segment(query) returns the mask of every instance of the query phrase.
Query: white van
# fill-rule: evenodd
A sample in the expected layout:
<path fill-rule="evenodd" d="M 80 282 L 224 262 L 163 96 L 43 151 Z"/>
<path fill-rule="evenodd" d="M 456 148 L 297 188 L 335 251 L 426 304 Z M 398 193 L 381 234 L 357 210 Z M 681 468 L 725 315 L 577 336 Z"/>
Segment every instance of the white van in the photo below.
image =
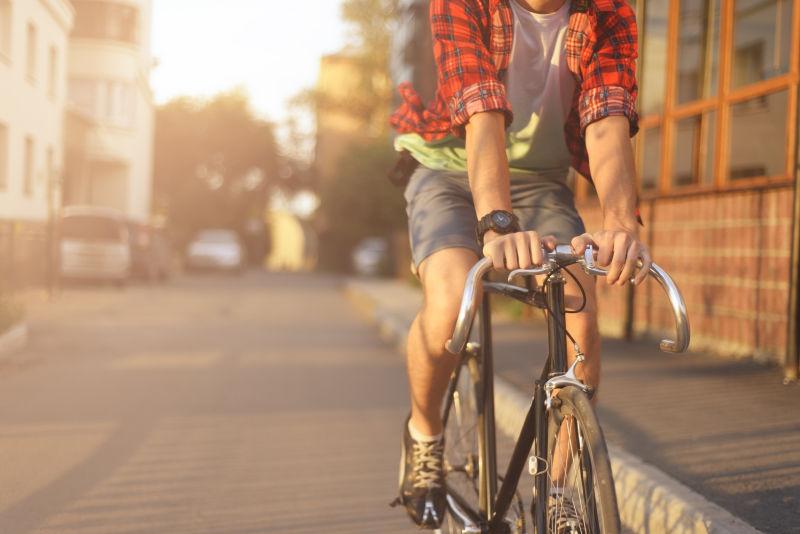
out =
<path fill-rule="evenodd" d="M 122 284 L 128 278 L 131 267 L 131 254 L 126 220 L 121 212 L 108 208 L 85 206 L 71 206 L 63 208 L 59 226 L 60 244 L 60 276 L 65 279 L 104 280 L 112 281 Z"/>

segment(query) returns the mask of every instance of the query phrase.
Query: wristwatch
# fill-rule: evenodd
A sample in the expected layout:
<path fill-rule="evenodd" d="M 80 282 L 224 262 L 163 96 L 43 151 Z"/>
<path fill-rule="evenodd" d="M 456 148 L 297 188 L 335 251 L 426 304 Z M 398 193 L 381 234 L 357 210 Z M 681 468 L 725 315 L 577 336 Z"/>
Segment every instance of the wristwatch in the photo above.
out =
<path fill-rule="evenodd" d="M 520 231 L 519 220 L 516 215 L 511 212 L 503 210 L 495 210 L 484 216 L 479 220 L 476 226 L 476 234 L 478 242 L 482 247 L 485 233 L 490 230 L 500 234 L 507 234 Z"/>

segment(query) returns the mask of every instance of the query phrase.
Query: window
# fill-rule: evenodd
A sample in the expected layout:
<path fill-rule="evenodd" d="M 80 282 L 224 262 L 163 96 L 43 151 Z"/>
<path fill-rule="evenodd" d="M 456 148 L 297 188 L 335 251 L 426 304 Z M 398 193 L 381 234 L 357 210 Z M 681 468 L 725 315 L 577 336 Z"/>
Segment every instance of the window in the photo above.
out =
<path fill-rule="evenodd" d="M 25 145 L 23 167 L 23 193 L 27 196 L 32 195 L 33 191 L 34 165 L 34 140 L 30 137 L 25 137 Z"/>
<path fill-rule="evenodd" d="M 26 74 L 29 80 L 35 81 L 37 68 L 37 31 L 36 26 L 32 23 L 28 23 L 27 28 L 26 55 Z"/>
<path fill-rule="evenodd" d="M 48 76 L 48 96 L 55 98 L 57 89 L 58 71 L 58 49 L 54 46 L 50 46 L 49 53 Z"/>
<path fill-rule="evenodd" d="M 10 0 L 0 0 L 0 56 L 11 57 L 12 33 L 12 9 Z"/>
<path fill-rule="evenodd" d="M 776 136 L 776 131 L 781 134 L 785 132 L 788 101 L 788 91 L 781 91 L 776 93 L 761 96 L 735 104 L 731 108 L 729 143 L 729 178 L 734 181 L 754 177 L 766 177 L 784 174 L 786 167 L 786 147 L 785 136 Z"/>
<path fill-rule="evenodd" d="M 650 0 L 643 4 L 644 18 L 642 48 L 642 64 L 640 108 L 641 114 L 645 116 L 663 112 L 666 83 L 668 10 L 669 4 L 668 0 Z"/>
<path fill-rule="evenodd" d="M 673 130 L 674 140 L 673 144 L 671 185 L 680 186 L 698 184 L 708 185 L 713 183 L 715 134 L 716 122 L 716 112 L 712 110 L 707 113 L 677 120 Z"/>
<path fill-rule="evenodd" d="M 661 165 L 661 143 L 662 139 L 661 132 L 661 127 L 657 126 L 643 131 L 640 135 L 642 135 L 643 155 L 641 178 L 641 185 L 642 189 L 647 190 L 657 189 L 659 180 Z"/>
<path fill-rule="evenodd" d="M 641 190 L 647 194 L 688 192 L 735 187 L 760 187 L 765 184 L 789 182 L 793 178 L 797 154 L 786 145 L 800 135 L 796 128 L 800 106 L 800 66 L 791 64 L 800 57 L 800 34 L 795 36 L 792 22 L 800 16 L 800 0 L 648 0 L 637 4 L 640 23 L 640 66 L 639 71 L 641 130 L 635 148 Z"/>
<path fill-rule="evenodd" d="M 56 178 L 55 173 L 55 161 L 54 150 L 52 146 L 47 148 L 46 155 L 46 170 L 45 185 L 48 192 L 52 191 L 53 184 Z"/>
<path fill-rule="evenodd" d="M 720 0 L 680 0 L 678 32 L 677 72 L 675 82 L 677 86 L 677 103 L 681 104 L 715 96 L 717 91 L 719 67 Z"/>
<path fill-rule="evenodd" d="M 139 23 L 139 10 L 133 6 L 105 1 L 89 0 L 72 1 L 76 14 L 72 37 L 113 40 L 133 44 L 138 43 Z"/>
<path fill-rule="evenodd" d="M 125 128 L 133 127 L 135 117 L 136 97 L 136 86 L 131 82 L 88 79 L 70 79 L 69 84 L 69 97 L 71 102 L 86 115 L 110 125 Z"/>
<path fill-rule="evenodd" d="M 793 16 L 792 0 L 735 0 L 732 86 L 736 88 L 788 73 L 792 38 L 791 23 Z"/>
<path fill-rule="evenodd" d="M 122 127 L 133 127 L 133 114 L 135 102 L 134 85 L 123 82 L 106 82 L 106 99 L 105 112 L 103 119 L 110 124 Z"/>
<path fill-rule="evenodd" d="M 7 190 L 8 184 L 9 161 L 8 157 L 9 155 L 8 144 L 9 140 L 8 133 L 8 127 L 0 122 L 0 190 L 4 191 Z"/>
<path fill-rule="evenodd" d="M 68 86 L 69 100 L 76 108 L 84 114 L 95 119 L 99 115 L 97 110 L 98 108 L 97 104 L 99 96 L 99 82 L 95 80 L 79 79 L 69 79 Z"/>

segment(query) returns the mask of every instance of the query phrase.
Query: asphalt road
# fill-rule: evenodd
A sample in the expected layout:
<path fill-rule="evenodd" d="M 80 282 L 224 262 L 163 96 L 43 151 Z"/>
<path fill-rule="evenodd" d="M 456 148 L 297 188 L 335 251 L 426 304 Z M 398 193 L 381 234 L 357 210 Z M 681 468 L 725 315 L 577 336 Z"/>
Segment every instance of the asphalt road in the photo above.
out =
<path fill-rule="evenodd" d="M 241 278 L 214 276 L 181 278 L 163 287 L 77 288 L 65 291 L 54 303 L 33 305 L 30 310 L 32 341 L 26 350 L 0 363 L 0 532 L 116 533 L 413 532 L 403 513 L 386 505 L 396 495 L 396 463 L 399 456 L 399 427 L 408 405 L 402 362 L 357 315 L 338 290 L 336 279 L 251 273 Z"/>

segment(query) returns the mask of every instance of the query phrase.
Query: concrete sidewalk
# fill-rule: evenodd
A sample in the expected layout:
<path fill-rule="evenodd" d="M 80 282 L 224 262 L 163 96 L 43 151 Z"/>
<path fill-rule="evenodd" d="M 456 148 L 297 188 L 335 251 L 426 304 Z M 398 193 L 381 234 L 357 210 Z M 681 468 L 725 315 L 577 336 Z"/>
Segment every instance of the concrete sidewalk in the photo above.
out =
<path fill-rule="evenodd" d="M 787 533 L 800 530 L 800 388 L 782 385 L 779 371 L 747 362 L 732 361 L 699 354 L 670 355 L 659 352 L 656 341 L 628 343 L 617 340 L 604 340 L 603 377 L 599 414 L 610 445 L 621 512 L 625 526 L 636 532 L 754 532 L 754 527 L 764 532 Z M 519 322 L 495 319 L 498 421 L 502 431 L 514 437 L 528 403 L 534 377 L 538 375 L 546 350 L 546 333 L 540 321 Z M 397 281 L 350 280 L 345 288 L 352 301 L 377 323 L 385 338 L 402 348 L 407 329 L 422 299 L 417 289 Z"/>

